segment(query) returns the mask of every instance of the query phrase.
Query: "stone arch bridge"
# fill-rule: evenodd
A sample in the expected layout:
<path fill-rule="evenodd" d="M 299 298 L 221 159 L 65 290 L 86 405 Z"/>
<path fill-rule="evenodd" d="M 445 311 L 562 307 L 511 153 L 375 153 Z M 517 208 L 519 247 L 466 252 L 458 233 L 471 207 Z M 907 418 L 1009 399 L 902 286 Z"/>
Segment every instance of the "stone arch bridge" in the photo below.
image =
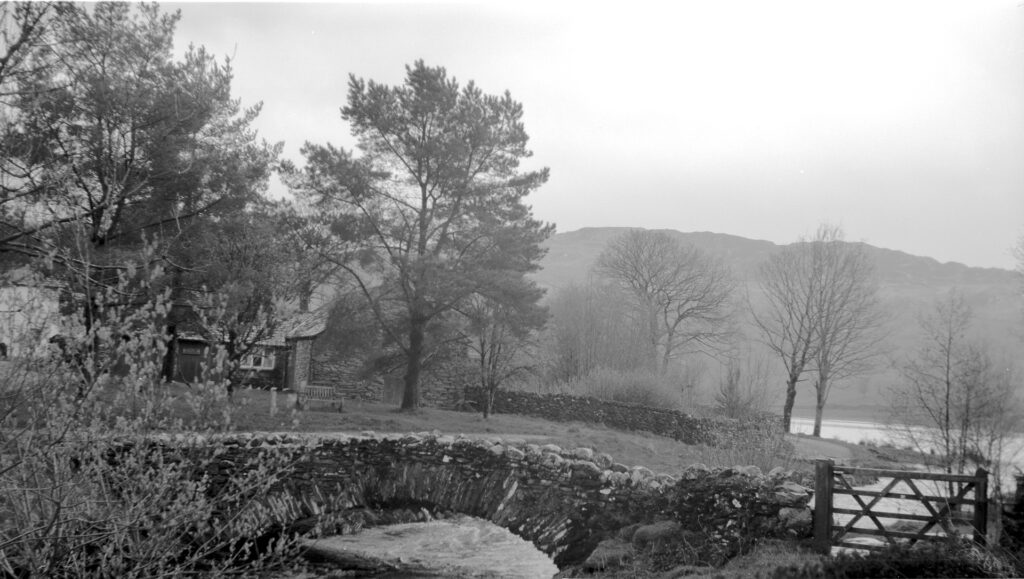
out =
<path fill-rule="evenodd" d="M 782 479 L 777 472 L 763 477 L 755 468 L 711 471 L 698 465 L 683 472 L 680 477 L 654 473 L 643 467 L 628 468 L 585 447 L 566 451 L 554 445 L 540 446 L 519 441 L 477 440 L 432 434 L 384 435 L 365 433 L 361 436 L 320 438 L 286 435 L 257 435 L 229 440 L 225 451 L 207 468 L 214 486 L 261 452 L 288 452 L 293 467 L 276 490 L 293 498 L 294 519 L 350 509 L 385 509 L 411 506 L 465 514 L 492 521 L 529 541 L 552 558 L 560 568 L 582 563 L 598 544 L 627 526 L 669 519 L 678 521 L 682 527 L 729 542 L 764 536 L 795 537 L 809 533 L 808 495 L 801 486 Z"/>

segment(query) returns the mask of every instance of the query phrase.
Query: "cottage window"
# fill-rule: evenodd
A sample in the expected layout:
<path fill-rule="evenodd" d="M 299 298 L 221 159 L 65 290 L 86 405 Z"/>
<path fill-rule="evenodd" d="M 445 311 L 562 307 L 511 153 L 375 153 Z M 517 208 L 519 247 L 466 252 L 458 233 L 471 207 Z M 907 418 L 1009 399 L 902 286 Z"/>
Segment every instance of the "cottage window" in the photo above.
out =
<path fill-rule="evenodd" d="M 272 370 L 275 366 L 275 358 L 274 354 L 270 353 L 257 352 L 243 356 L 240 365 L 240 369 L 267 370 Z"/>

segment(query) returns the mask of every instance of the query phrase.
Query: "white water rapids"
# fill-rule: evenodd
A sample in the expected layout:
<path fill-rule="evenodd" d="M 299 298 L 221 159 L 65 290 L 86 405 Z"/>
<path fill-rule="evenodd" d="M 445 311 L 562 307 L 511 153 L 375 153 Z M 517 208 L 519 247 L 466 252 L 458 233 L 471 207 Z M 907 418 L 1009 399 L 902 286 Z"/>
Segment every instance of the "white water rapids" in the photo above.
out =
<path fill-rule="evenodd" d="M 334 549 L 374 559 L 402 568 L 426 569 L 418 575 L 399 571 L 393 577 L 445 577 L 529 579 L 551 577 L 559 571 L 551 559 L 531 544 L 503 528 L 484 520 L 467 516 L 457 516 L 452 518 L 421 523 L 406 523 L 366 529 L 356 534 L 326 537 L 312 542 L 318 550 Z"/>

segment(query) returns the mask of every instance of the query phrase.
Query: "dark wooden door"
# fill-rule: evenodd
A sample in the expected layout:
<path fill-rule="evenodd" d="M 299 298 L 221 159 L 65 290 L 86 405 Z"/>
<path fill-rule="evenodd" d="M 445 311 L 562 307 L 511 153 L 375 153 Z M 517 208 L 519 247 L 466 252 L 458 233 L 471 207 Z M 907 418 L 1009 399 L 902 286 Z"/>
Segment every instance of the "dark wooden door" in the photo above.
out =
<path fill-rule="evenodd" d="M 176 379 L 186 382 L 194 382 L 201 378 L 201 365 L 205 357 L 206 345 L 199 343 L 185 343 L 179 342 L 177 351 L 176 370 Z"/>

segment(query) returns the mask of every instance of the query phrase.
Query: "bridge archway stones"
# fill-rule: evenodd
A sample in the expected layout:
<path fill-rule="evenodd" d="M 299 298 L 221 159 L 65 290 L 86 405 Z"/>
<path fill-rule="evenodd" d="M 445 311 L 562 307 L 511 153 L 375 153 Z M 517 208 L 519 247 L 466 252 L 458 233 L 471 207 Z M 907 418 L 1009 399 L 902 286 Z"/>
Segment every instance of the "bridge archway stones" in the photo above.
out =
<path fill-rule="evenodd" d="M 541 446 L 515 441 L 444 436 L 434 433 L 387 435 L 365 432 L 357 436 L 248 435 L 235 437 L 219 460 L 224 467 L 211 482 L 227 475 L 231 464 L 243 465 L 256 452 L 289 452 L 294 466 L 278 489 L 298 498 L 320 497 L 335 508 L 383 508 L 406 505 L 421 506 L 478 517 L 507 528 L 553 558 L 560 569 L 582 563 L 601 542 L 626 527 L 671 517 L 671 488 L 679 482 L 675 476 L 654 473 L 643 467 L 628 468 L 585 448 L 565 450 L 553 445 Z M 780 508 L 805 508 L 809 496 L 787 500 L 763 511 L 778 520 Z M 685 471 L 684 478 L 719 477 L 723 474 L 700 469 Z M 775 520 L 764 527 L 772 531 L 785 531 Z"/>

